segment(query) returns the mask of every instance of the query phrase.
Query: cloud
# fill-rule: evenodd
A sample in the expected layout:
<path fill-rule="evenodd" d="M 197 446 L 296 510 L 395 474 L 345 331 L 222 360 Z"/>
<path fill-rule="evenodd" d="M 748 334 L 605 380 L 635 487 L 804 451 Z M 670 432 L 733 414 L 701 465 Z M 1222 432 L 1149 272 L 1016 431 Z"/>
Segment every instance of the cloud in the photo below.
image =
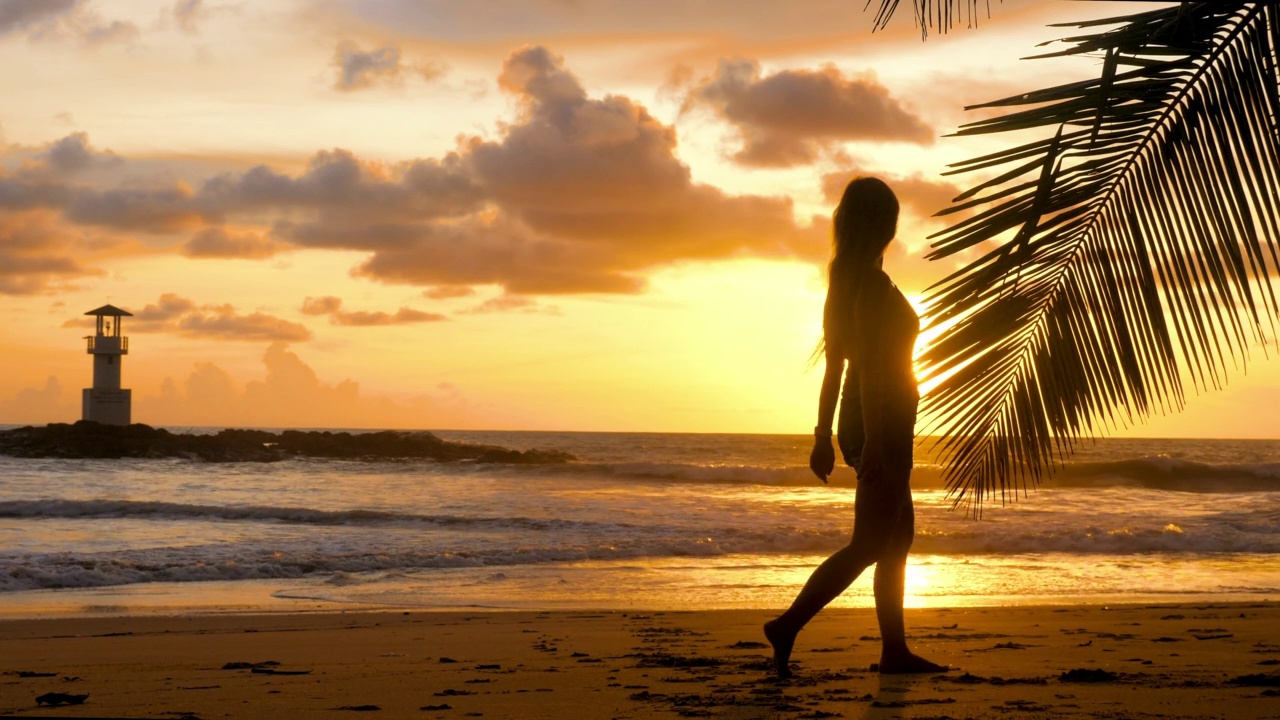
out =
<path fill-rule="evenodd" d="M 86 0 L 0 0 L 0 37 L 22 33 L 34 40 L 56 40 L 73 37 L 88 46 L 119 42 L 128 43 L 139 37 L 140 33 L 136 25 L 131 22 L 118 20 L 110 21 L 102 19 Z"/>
<path fill-rule="evenodd" d="M 109 22 L 95 22 L 91 24 L 85 25 L 80 28 L 80 35 L 83 41 L 91 45 L 97 45 L 113 43 L 128 43 L 140 37 L 140 32 L 136 25 L 130 22 L 117 20 Z"/>
<path fill-rule="evenodd" d="M 850 141 L 932 143 L 936 131 L 905 108 L 870 73 L 847 79 L 834 65 L 815 70 L 786 70 L 762 77 L 758 63 L 748 59 L 721 60 L 716 74 L 690 90 L 683 105 L 685 111 L 704 106 L 734 126 L 741 136 L 742 148 L 732 157 L 742 164 L 761 166 L 787 166 L 811 163 L 837 143 Z"/>
<path fill-rule="evenodd" d="M 0 422 L 9 423 L 35 423 L 66 422 L 79 417 L 78 395 L 74 398 L 63 390 L 61 383 L 57 377 L 51 375 L 47 379 L 43 387 L 21 389 L 12 397 L 0 401 Z"/>
<path fill-rule="evenodd" d="M 334 296 L 325 296 L 316 298 L 306 297 L 301 308 L 301 312 L 308 315 L 327 315 L 340 311 L 342 300 Z"/>
<path fill-rule="evenodd" d="M 108 151 L 104 152 L 95 150 L 90 146 L 87 133 L 77 131 L 49 145 L 47 149 L 36 156 L 37 162 L 57 174 L 72 174 L 100 164 L 118 164 L 122 159 Z"/>
<path fill-rule="evenodd" d="M 208 8 L 203 4 L 203 0 L 178 0 L 174 5 L 171 12 L 181 30 L 189 34 L 196 34 L 198 30 L 198 24 L 208 16 Z"/>
<path fill-rule="evenodd" d="M 431 287 L 422 292 L 423 296 L 429 299 L 438 300 L 459 298 L 472 296 L 476 293 L 475 289 L 469 286 L 461 285 L 443 285 L 439 286 Z"/>
<path fill-rule="evenodd" d="M 49 146 L 32 170 L 0 175 L 0 208 L 48 209 L 73 226 L 162 237 L 189 232 L 177 250 L 190 257 L 267 257 L 286 248 L 351 250 L 367 254 L 352 273 L 379 282 L 439 287 L 494 285 L 511 295 L 643 292 L 648 271 L 676 263 L 745 257 L 819 259 L 825 254 L 828 221 L 820 218 L 806 226 L 795 221 L 791 198 L 730 194 L 692 179 L 690 168 L 678 159 L 676 132 L 622 95 L 592 98 L 559 57 L 542 47 L 525 47 L 511 53 L 497 79 L 517 104 L 518 119 L 505 125 L 497 139 L 467 138 L 445 156 L 391 163 L 363 160 L 343 148 L 317 152 L 300 173 L 285 173 L 264 165 L 214 176 L 193 187 L 181 181 L 164 183 L 108 180 L 119 172 L 73 175 L 74 169 L 98 160 L 85 136 L 71 135 Z M 269 233 L 237 228 L 269 227 Z"/>
<path fill-rule="evenodd" d="M 10 34 L 48 25 L 75 9 L 82 0 L 3 0 L 0 4 L 0 37 Z"/>
<path fill-rule="evenodd" d="M 271 427 L 386 428 L 457 428 L 483 426 L 484 422 L 475 420 L 460 390 L 442 382 L 439 393 L 397 400 L 362 395 L 359 384 L 350 380 L 328 383 L 285 343 L 271 343 L 262 356 L 266 376 L 245 383 L 242 390 L 228 372 L 211 363 L 199 363 L 181 384 L 167 378 L 158 396 L 134 391 L 134 420 L 158 425 Z"/>
<path fill-rule="evenodd" d="M 104 191 L 76 189 L 64 211 L 65 217 L 75 223 L 151 233 L 166 233 L 195 228 L 205 222 L 207 216 L 196 203 L 193 191 L 185 183 L 178 182 L 166 187 L 135 187 L 110 189 Z"/>
<path fill-rule="evenodd" d="M 396 325 L 443 321 L 447 319 L 444 315 L 416 310 L 411 308 L 402 307 L 394 313 L 379 311 L 341 311 L 342 299 L 332 296 L 326 296 L 317 298 L 305 297 L 301 310 L 306 315 L 328 315 L 333 325 L 363 327 Z"/>
<path fill-rule="evenodd" d="M 516 295 L 500 295 L 489 299 L 475 306 L 459 311 L 459 314 L 486 314 L 518 312 L 528 314 L 538 313 L 552 315 L 560 315 L 559 309 L 554 306 L 544 307 L 539 305 L 536 300 L 528 297 Z"/>
<path fill-rule="evenodd" d="M 0 295 L 29 295 L 70 288 L 77 278 L 104 274 L 101 270 L 83 266 L 81 258 L 94 255 L 88 248 L 89 242 L 74 228 L 69 228 L 59 222 L 51 212 L 37 211 L 0 213 Z M 3 196 L 3 178 L 0 178 L 0 207 L 4 207 Z"/>
<path fill-rule="evenodd" d="M 400 84 L 406 72 L 418 75 L 429 82 L 444 74 L 443 64 L 433 62 L 412 66 L 402 65 L 400 48 L 391 45 L 364 52 L 353 42 L 345 41 L 336 48 L 332 63 L 337 71 L 334 87 L 342 92 L 368 88 L 378 84 Z"/>
<path fill-rule="evenodd" d="M 259 312 L 242 315 L 230 304 L 202 305 L 173 293 L 163 293 L 157 301 L 133 312 L 134 316 L 123 324 L 127 333 L 168 333 L 195 339 L 209 340 L 302 342 L 311 339 L 311 333 L 304 325 Z M 66 322 L 63 326 L 80 326 L 84 323 L 80 317 Z"/>
<path fill-rule="evenodd" d="M 204 306 L 200 311 L 186 315 L 177 324 L 178 334 L 190 337 L 224 340 L 263 341 L 279 341 L 296 342 L 309 340 L 312 334 L 303 325 L 257 312 L 247 315 L 239 315 L 231 305 Z"/>
<path fill-rule="evenodd" d="M 260 259 L 270 257 L 288 249 L 286 245 L 254 232 L 239 232 L 220 227 L 207 227 L 193 234 L 181 247 L 181 254 L 195 258 L 229 258 Z"/>

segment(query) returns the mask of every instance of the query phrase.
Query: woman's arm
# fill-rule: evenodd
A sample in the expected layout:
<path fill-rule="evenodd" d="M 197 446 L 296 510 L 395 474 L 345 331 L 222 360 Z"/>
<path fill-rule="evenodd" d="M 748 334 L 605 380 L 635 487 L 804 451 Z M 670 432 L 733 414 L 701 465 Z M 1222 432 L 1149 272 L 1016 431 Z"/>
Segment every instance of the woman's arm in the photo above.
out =
<path fill-rule="evenodd" d="M 825 351 L 825 370 L 819 398 L 818 419 L 814 432 L 815 441 L 810 460 L 810 467 L 816 476 L 825 482 L 834 469 L 835 457 L 832 441 L 832 428 L 845 362 L 842 354 L 838 348 L 829 343 Z"/>

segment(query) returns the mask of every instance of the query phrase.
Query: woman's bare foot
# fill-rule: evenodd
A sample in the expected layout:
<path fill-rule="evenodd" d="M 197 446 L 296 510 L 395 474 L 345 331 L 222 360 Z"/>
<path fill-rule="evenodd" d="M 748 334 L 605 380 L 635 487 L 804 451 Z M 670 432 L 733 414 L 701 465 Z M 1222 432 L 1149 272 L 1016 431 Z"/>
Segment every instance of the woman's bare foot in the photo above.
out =
<path fill-rule="evenodd" d="M 763 629 L 765 635 L 773 649 L 773 659 L 776 676 L 780 679 L 785 679 L 793 676 L 789 667 L 789 660 L 795 640 L 796 634 L 788 631 L 783 627 L 777 618 L 764 624 Z"/>
<path fill-rule="evenodd" d="M 904 674 L 948 672 L 951 668 L 947 666 L 931 662 L 908 651 L 902 653 L 882 654 L 881 660 L 877 667 L 880 674 Z"/>

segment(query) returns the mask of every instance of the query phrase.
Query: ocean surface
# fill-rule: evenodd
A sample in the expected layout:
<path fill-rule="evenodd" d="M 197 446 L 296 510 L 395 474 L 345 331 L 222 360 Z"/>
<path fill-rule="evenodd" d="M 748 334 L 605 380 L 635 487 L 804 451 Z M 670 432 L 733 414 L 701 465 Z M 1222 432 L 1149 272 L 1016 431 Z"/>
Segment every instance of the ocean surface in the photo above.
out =
<path fill-rule="evenodd" d="M 566 451 L 579 459 L 569 464 L 528 465 L 300 459 L 274 463 L 218 464 L 184 460 L 63 460 L 0 458 L 0 616 L 168 612 L 306 611 L 348 608 L 688 609 L 785 607 L 816 564 L 847 541 L 851 530 L 855 481 L 851 469 L 839 468 L 828 487 L 808 474 L 806 436 L 752 435 L 438 431 L 447 440 Z M 1280 599 L 1280 441 L 1178 440 L 1104 440 L 1084 444 L 1062 472 L 1011 504 L 988 503 L 980 521 L 952 507 L 923 438 L 913 477 L 918 528 L 907 579 L 908 606 L 1207 601 Z M 871 606 L 870 576 L 860 579 L 836 605 Z"/>

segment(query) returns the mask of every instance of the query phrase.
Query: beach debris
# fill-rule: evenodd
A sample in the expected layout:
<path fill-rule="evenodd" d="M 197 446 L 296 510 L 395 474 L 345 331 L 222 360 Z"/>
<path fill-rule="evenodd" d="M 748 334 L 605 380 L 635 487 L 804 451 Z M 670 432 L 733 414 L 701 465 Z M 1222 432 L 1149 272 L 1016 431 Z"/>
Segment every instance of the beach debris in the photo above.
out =
<path fill-rule="evenodd" d="M 440 697 L 463 696 L 476 694 L 466 690 L 446 689 L 446 690 L 434 693 L 432 694 L 435 696 Z"/>
<path fill-rule="evenodd" d="M 1238 676 L 1227 681 L 1228 684 L 1235 685 L 1253 687 L 1280 687 L 1280 674 L 1265 674 L 1258 673 Z"/>
<path fill-rule="evenodd" d="M 1198 640 L 1206 640 L 1225 639 L 1234 637 L 1233 633 L 1225 633 L 1221 634 L 1193 635 Z"/>
<path fill-rule="evenodd" d="M 989 649 L 992 650 L 1006 649 L 1013 650 L 1022 650 L 1038 646 L 1026 645 L 1011 641 L 1011 642 L 998 643 Z"/>
<path fill-rule="evenodd" d="M 919 699 L 883 701 L 876 700 L 871 703 L 871 707 L 882 708 L 903 708 L 916 705 L 951 704 L 957 701 L 953 698 L 919 698 Z"/>
<path fill-rule="evenodd" d="M 458 660 L 449 657 L 442 657 L 437 661 L 442 664 L 446 664 L 457 663 Z"/>
<path fill-rule="evenodd" d="M 293 676 L 310 674 L 313 670 L 282 670 L 270 667 L 253 667 L 250 672 L 254 674 L 275 675 L 284 675 Z"/>
<path fill-rule="evenodd" d="M 1059 677 L 1060 682 L 1089 683 L 1114 682 L 1118 680 L 1118 675 L 1112 672 L 1100 669 L 1078 668 L 1063 672 Z"/>
<path fill-rule="evenodd" d="M 636 658 L 636 667 L 641 668 L 663 667 L 668 668 L 686 668 L 717 667 L 723 664 L 721 660 L 714 658 L 698 656 L 683 656 L 659 651 L 651 653 L 635 653 L 629 654 L 623 657 Z"/>
<path fill-rule="evenodd" d="M 36 699 L 37 705 L 47 705 L 51 707 L 66 705 L 79 705 L 84 703 L 90 695 L 86 694 L 71 694 L 56 692 L 51 692 L 40 695 Z"/>
<path fill-rule="evenodd" d="M 477 670 L 496 670 L 501 669 L 500 664 L 477 664 L 475 668 Z"/>
<path fill-rule="evenodd" d="M 7 675 L 15 675 L 20 678 L 36 678 L 55 677 L 59 674 L 55 672 L 29 671 L 20 670 L 18 671 L 12 671 L 4 673 Z"/>
<path fill-rule="evenodd" d="M 419 709 L 422 711 L 434 711 L 453 710 L 452 706 L 446 703 L 441 703 L 443 704 L 421 706 Z"/>
<path fill-rule="evenodd" d="M 739 641 L 727 646 L 730 649 L 763 649 L 769 646 L 765 643 L 754 641 Z"/>
<path fill-rule="evenodd" d="M 363 705 L 348 705 L 340 706 L 336 709 L 340 710 L 361 712 L 374 711 L 379 711 L 381 710 L 380 706 L 371 704 L 365 704 Z"/>
<path fill-rule="evenodd" d="M 240 661 L 229 662 L 223 665 L 221 669 L 226 670 L 250 669 L 276 667 L 281 663 L 277 661 L 270 660 L 256 663 Z"/>

